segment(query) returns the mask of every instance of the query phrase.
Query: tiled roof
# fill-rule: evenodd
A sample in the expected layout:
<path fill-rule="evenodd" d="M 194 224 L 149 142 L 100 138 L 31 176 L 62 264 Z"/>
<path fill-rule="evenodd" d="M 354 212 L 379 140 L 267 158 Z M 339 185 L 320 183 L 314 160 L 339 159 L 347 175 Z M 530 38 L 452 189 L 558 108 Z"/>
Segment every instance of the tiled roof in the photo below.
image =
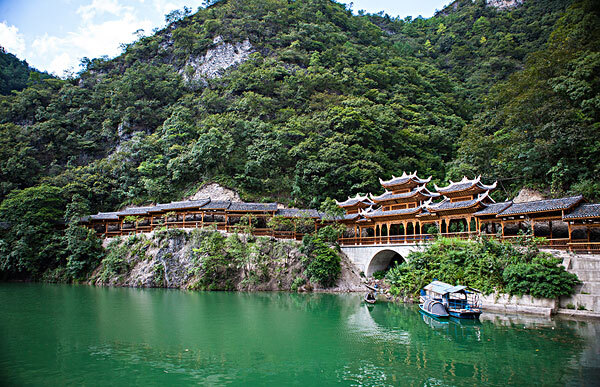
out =
<path fill-rule="evenodd" d="M 583 198 L 580 194 L 579 196 L 569 197 L 564 198 L 543 200 L 520 203 L 514 203 L 509 207 L 497 215 L 499 217 L 520 214 L 524 214 L 542 212 L 556 211 L 568 209 L 574 206 L 583 200 Z"/>
<path fill-rule="evenodd" d="M 360 215 L 357 213 L 353 213 L 355 214 L 345 214 L 343 218 L 345 220 L 352 220 L 357 219 Z"/>
<path fill-rule="evenodd" d="M 456 202 L 452 202 L 447 198 L 442 201 L 438 203 L 427 205 L 427 209 L 431 212 L 435 212 L 453 210 L 466 208 L 470 208 L 483 200 L 489 197 L 487 191 L 483 194 L 479 195 L 476 199 Z"/>
<path fill-rule="evenodd" d="M 213 209 L 211 210 L 220 209 L 227 209 L 230 207 L 231 203 L 230 201 L 212 201 L 212 200 L 201 208 L 206 209 Z"/>
<path fill-rule="evenodd" d="M 148 213 L 148 211 L 154 208 L 154 206 L 150 206 L 152 207 L 136 207 L 128 208 L 117 213 L 119 216 L 138 215 L 144 215 Z"/>
<path fill-rule="evenodd" d="M 290 218 L 301 218 L 305 217 L 312 218 L 321 218 L 322 214 L 318 211 L 313 209 L 279 209 L 276 215 L 282 216 Z"/>
<path fill-rule="evenodd" d="M 491 185 L 485 185 L 480 182 L 481 176 L 479 176 L 473 180 L 469 180 L 466 176 L 459 182 L 452 182 L 450 179 L 450 184 L 445 187 L 439 187 L 436 185 L 434 185 L 436 191 L 443 194 L 448 193 L 461 191 L 469 189 L 477 184 L 482 190 L 492 190 L 496 188 L 497 182 L 495 182 Z"/>
<path fill-rule="evenodd" d="M 596 218 L 600 217 L 600 204 L 581 204 L 568 214 L 564 214 L 563 219 L 575 219 L 592 218 Z"/>
<path fill-rule="evenodd" d="M 405 184 L 412 180 L 419 185 L 426 184 L 431 181 L 431 176 L 426 179 L 419 178 L 417 175 L 417 171 L 413 172 L 415 173 L 410 174 L 406 174 L 404 171 L 401 177 L 396 177 L 392 175 L 392 179 L 385 181 L 379 178 L 381 186 L 388 187 L 395 186 Z"/>
<path fill-rule="evenodd" d="M 420 205 L 419 207 L 403 209 L 386 211 L 382 211 L 381 209 L 362 212 L 361 216 L 362 215 L 369 218 L 385 216 L 403 215 L 407 215 L 415 213 L 421 211 Z"/>
<path fill-rule="evenodd" d="M 116 212 L 98 212 L 100 213 L 94 215 L 90 215 L 90 220 L 118 220 L 118 213 Z"/>
<path fill-rule="evenodd" d="M 369 199 L 367 195 L 361 197 L 358 193 L 354 198 L 350 197 L 345 201 L 339 203 L 336 199 L 336 204 L 341 207 L 349 207 L 361 203 L 365 204 L 367 206 L 375 204 L 373 203 Z"/>
<path fill-rule="evenodd" d="M 238 211 L 242 212 L 247 211 L 277 211 L 277 203 L 254 203 L 236 202 L 232 202 L 228 208 L 227 207 L 228 211 Z"/>
<path fill-rule="evenodd" d="M 511 205 L 512 205 L 512 201 L 507 201 L 509 202 L 503 202 L 490 204 L 485 208 L 481 210 L 474 213 L 473 215 L 478 216 L 491 215 L 495 215 L 504 210 Z"/>
<path fill-rule="evenodd" d="M 154 212 L 170 210 L 183 209 L 195 208 L 199 208 L 205 205 L 210 202 L 210 198 L 204 198 L 206 199 L 193 200 L 173 202 L 164 204 L 158 204 L 149 210 L 150 212 Z"/>
<path fill-rule="evenodd" d="M 379 196 L 370 195 L 370 198 L 374 201 L 380 201 L 400 199 L 409 198 L 415 196 L 420 193 L 426 197 L 431 197 L 435 198 L 440 196 L 440 194 L 431 192 L 423 185 L 411 191 L 406 193 L 394 194 L 391 192 L 387 191 L 383 194 Z"/>

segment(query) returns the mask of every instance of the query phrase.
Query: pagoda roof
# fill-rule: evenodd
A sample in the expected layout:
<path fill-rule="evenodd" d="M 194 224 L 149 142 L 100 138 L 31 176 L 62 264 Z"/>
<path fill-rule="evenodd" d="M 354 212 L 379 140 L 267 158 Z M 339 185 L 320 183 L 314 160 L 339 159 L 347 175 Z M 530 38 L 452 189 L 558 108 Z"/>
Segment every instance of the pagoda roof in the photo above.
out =
<path fill-rule="evenodd" d="M 363 204 L 366 206 L 374 205 L 368 197 L 368 195 L 360 196 L 360 194 L 358 194 L 354 197 L 350 197 L 349 195 L 348 199 L 342 202 L 337 202 L 339 201 L 335 200 L 336 204 L 340 207 L 350 207 L 354 206 L 358 204 Z"/>
<path fill-rule="evenodd" d="M 484 200 L 488 200 L 493 201 L 489 196 L 489 191 L 486 191 L 485 193 L 478 195 L 478 197 L 474 199 L 470 200 L 455 202 L 451 202 L 450 199 L 446 198 L 440 202 L 432 204 L 424 204 L 428 211 L 433 213 L 443 211 L 447 211 L 463 209 L 470 208 L 475 206 L 480 203 Z"/>
<path fill-rule="evenodd" d="M 600 218 L 600 204 L 582 204 L 577 207 L 570 213 L 563 216 L 563 219 L 566 220 L 596 218 Z"/>
<path fill-rule="evenodd" d="M 392 179 L 385 181 L 380 178 L 379 180 L 381 185 L 385 188 L 389 187 L 405 185 L 412 182 L 416 185 L 421 185 L 429 183 L 431 180 L 432 176 L 430 176 L 426 179 L 419 178 L 417 175 L 417 171 L 413 172 L 415 173 L 409 174 L 403 172 L 402 176 L 398 177 L 392 175 Z"/>
<path fill-rule="evenodd" d="M 451 179 L 449 185 L 445 187 L 439 187 L 434 184 L 435 190 L 440 193 L 445 195 L 449 194 L 468 190 L 474 187 L 478 187 L 481 191 L 488 191 L 492 190 L 496 188 L 497 182 L 495 182 L 491 185 L 485 185 L 480 181 L 481 175 L 476 178 L 471 180 L 469 180 L 465 175 L 462 180 L 458 182 L 453 182 Z"/>
<path fill-rule="evenodd" d="M 496 216 L 500 217 L 534 213 L 566 210 L 572 208 L 583 200 L 583 196 L 579 195 L 578 196 L 555 199 L 550 199 L 519 203 L 514 203 Z"/>
<path fill-rule="evenodd" d="M 418 207 L 403 209 L 384 211 L 380 209 L 374 210 L 370 207 L 367 211 L 363 211 L 359 214 L 367 218 L 369 218 L 395 216 L 409 215 L 414 214 L 421 211 L 422 207 L 418 205 Z"/>
<path fill-rule="evenodd" d="M 230 206 L 228 207 L 228 211 L 253 212 L 272 212 L 277 211 L 277 203 L 257 203 L 235 202 L 231 202 Z"/>
<path fill-rule="evenodd" d="M 358 218 L 359 218 L 360 214 L 356 213 L 352 214 L 345 214 L 343 218 L 345 220 L 354 220 Z"/>
<path fill-rule="evenodd" d="M 427 198 L 432 198 L 439 197 L 440 194 L 431 192 L 427 189 L 425 185 L 423 185 L 406 193 L 394 194 L 391 192 L 386 190 L 384 194 L 378 196 L 374 196 L 370 193 L 370 198 L 373 202 L 377 203 L 386 201 L 406 199 L 414 197 L 420 195 Z"/>
<path fill-rule="evenodd" d="M 118 220 L 118 212 L 98 212 L 100 213 L 94 215 L 90 215 L 89 218 L 91 220 Z"/>
<path fill-rule="evenodd" d="M 511 201 L 507 201 L 505 202 L 495 203 L 489 204 L 484 208 L 481 210 L 474 213 L 473 215 L 477 216 L 496 215 L 504 210 L 513 204 L 513 202 Z"/>

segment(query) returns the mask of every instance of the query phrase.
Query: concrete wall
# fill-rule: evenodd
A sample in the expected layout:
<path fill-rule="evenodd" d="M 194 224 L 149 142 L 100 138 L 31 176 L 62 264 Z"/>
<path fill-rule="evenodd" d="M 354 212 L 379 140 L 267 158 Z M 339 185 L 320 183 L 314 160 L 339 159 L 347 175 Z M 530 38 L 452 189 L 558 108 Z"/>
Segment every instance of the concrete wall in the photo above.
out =
<path fill-rule="evenodd" d="M 402 244 L 403 245 L 357 246 L 343 246 L 341 249 L 349 258 L 367 277 L 371 276 L 374 272 L 385 269 L 396 253 L 406 260 L 409 253 L 413 251 L 423 251 L 424 249 L 423 245 L 411 244 Z"/>
<path fill-rule="evenodd" d="M 534 298 L 528 295 L 520 296 L 511 296 L 507 294 L 495 293 L 487 296 L 481 295 L 480 298 L 482 309 L 487 310 L 498 311 L 508 313 L 528 313 L 549 316 L 553 314 L 557 311 L 559 305 L 557 299 Z"/>

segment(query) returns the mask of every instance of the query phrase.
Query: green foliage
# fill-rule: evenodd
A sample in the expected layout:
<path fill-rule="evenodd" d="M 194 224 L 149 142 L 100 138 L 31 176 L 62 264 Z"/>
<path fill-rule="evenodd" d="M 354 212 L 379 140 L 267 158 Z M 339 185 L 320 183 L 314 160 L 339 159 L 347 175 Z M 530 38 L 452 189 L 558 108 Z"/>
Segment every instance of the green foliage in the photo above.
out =
<path fill-rule="evenodd" d="M 580 283 L 576 275 L 565 271 L 564 267 L 560 266 L 561 260 L 548 256 L 541 255 L 536 257 L 530 262 L 526 263 L 524 262 L 508 265 L 503 272 L 503 278 L 505 289 L 509 294 L 514 294 L 518 295 L 529 294 L 535 297 L 550 298 L 555 298 L 559 296 L 572 294 L 574 286 Z"/>
<path fill-rule="evenodd" d="M 379 280 L 384 279 L 386 275 L 386 271 L 384 270 L 380 270 L 382 271 L 377 271 L 372 274 L 372 277 L 375 279 Z"/>
<path fill-rule="evenodd" d="M 580 191 L 590 200 L 598 199 L 600 170 L 599 111 L 600 70 L 598 9 L 592 0 L 561 1 L 555 0 L 526 1 L 521 7 L 501 11 L 479 2 L 459 2 L 432 18 L 400 19 L 381 14 L 353 16 L 343 5 L 328 0 L 294 1 L 231 0 L 216 2 L 192 15 L 189 9 L 169 14 L 167 28 L 126 46 L 118 58 L 83 59 L 83 70 L 75 79 L 61 80 L 30 71 L 24 87 L 26 64 L 10 54 L 0 53 L 0 100 L 0 200 L 8 200 L 6 216 L 13 212 L 14 198 L 22 190 L 58 186 L 66 203 L 77 194 L 89 204 L 89 212 L 113 210 L 124 205 L 179 199 L 203 181 L 218 181 L 239 190 L 244 197 L 267 198 L 320 209 L 334 217 L 342 214 L 330 198 L 343 198 L 352 192 L 379 191 L 379 178 L 410 169 L 433 177 L 436 182 L 467 175 L 499 180 L 505 192 L 495 194 L 502 200 L 525 185 L 551 190 L 554 195 Z M 3 275 L 26 276 L 67 265 L 66 238 L 51 226 L 64 217 L 51 202 L 47 208 L 53 220 L 40 224 L 2 219 L 12 225 L 0 238 Z M 231 45 L 248 41 L 253 48 L 248 60 L 222 72 L 219 78 L 193 80 L 195 70 L 190 64 L 220 44 L 216 37 Z M 294 224 L 278 219 L 276 229 L 292 231 Z M 83 244 L 94 250 L 86 235 L 72 231 Z M 300 230 L 308 232 L 309 222 L 301 219 Z M 87 261 L 81 254 L 74 262 Z"/>
<path fill-rule="evenodd" d="M 130 252 L 128 244 L 122 243 L 119 239 L 115 239 L 108 245 L 106 257 L 102 261 L 101 268 L 98 277 L 99 280 L 104 283 L 108 282 L 111 278 L 118 277 L 128 272 L 130 268 L 127 258 Z"/>
<path fill-rule="evenodd" d="M 13 91 L 20 91 L 29 85 L 44 79 L 52 78 L 49 74 L 40 72 L 30 67 L 25 60 L 20 60 L 14 55 L 7 52 L 0 45 L 0 95 L 9 95 Z"/>
<path fill-rule="evenodd" d="M 330 287 L 334 286 L 341 272 L 341 259 L 336 250 L 332 248 L 319 236 L 310 234 L 304 236 L 303 241 L 302 251 L 306 256 L 301 260 L 305 269 L 304 274 L 309 278 L 311 282 L 315 282 L 320 284 L 325 287 Z"/>
<path fill-rule="evenodd" d="M 58 265 L 63 254 L 64 242 L 56 232 L 59 222 L 63 217 L 65 205 L 60 188 L 47 185 L 42 185 L 34 187 L 11 192 L 0 206 L 0 219 L 7 224 L 8 229 L 3 232 L 0 242 L 0 271 L 7 275 L 19 277 L 26 276 L 39 277 L 45 270 L 54 268 Z"/>
<path fill-rule="evenodd" d="M 325 242 L 332 243 L 336 243 L 338 239 L 342 236 L 345 230 L 345 226 L 341 224 L 336 223 L 320 228 L 317 233 L 318 238 Z"/>
<path fill-rule="evenodd" d="M 227 258 L 226 245 L 226 239 L 220 232 L 212 232 L 202 240 L 199 247 L 194 250 L 194 257 L 195 264 L 199 278 L 195 286 L 198 290 L 233 290 L 232 286 L 231 277 L 235 268 Z"/>
<path fill-rule="evenodd" d="M 515 191 L 526 185 L 542 188 L 548 188 L 556 195 L 585 192 L 587 198 L 594 200 L 599 198 L 596 188 L 599 183 L 600 169 L 600 144 L 597 134 L 599 129 L 600 107 L 598 100 L 600 92 L 600 14 L 593 1 L 577 1 L 569 7 L 555 25 L 546 47 L 529 55 L 523 70 L 516 72 L 493 88 L 482 112 L 463 131 L 460 148 L 452 170 L 452 175 L 487 173 L 507 182 L 505 188 Z"/>
<path fill-rule="evenodd" d="M 411 253 L 406 261 L 388 270 L 386 277 L 392 288 L 392 293 L 407 295 L 417 299 L 420 290 L 434 279 L 453 284 L 462 284 L 478 289 L 487 294 L 497 291 L 520 295 L 527 294 L 537 297 L 555 298 L 564 295 L 572 294 L 575 286 L 580 282 L 575 275 L 567 272 L 557 259 L 545 253 L 540 253 L 533 242 L 519 248 L 509 243 L 486 239 L 475 241 L 463 241 L 455 239 L 439 238 L 424 251 Z"/>

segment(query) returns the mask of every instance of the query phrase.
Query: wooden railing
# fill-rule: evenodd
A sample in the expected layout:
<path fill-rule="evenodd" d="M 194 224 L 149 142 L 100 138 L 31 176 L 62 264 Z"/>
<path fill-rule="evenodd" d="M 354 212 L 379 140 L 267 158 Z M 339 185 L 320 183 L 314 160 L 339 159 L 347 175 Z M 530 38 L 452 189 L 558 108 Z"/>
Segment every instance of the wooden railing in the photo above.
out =
<path fill-rule="evenodd" d="M 569 242 L 568 245 L 570 250 L 576 252 L 587 252 L 596 254 L 600 254 L 600 242 Z"/>
<path fill-rule="evenodd" d="M 206 222 L 192 220 L 188 221 L 174 221 L 161 224 L 156 224 L 109 230 L 98 234 L 107 237 L 123 236 L 149 232 L 162 227 L 170 228 L 213 228 L 221 231 L 242 233 L 248 230 L 247 226 L 237 225 L 228 225 L 224 222 Z M 413 235 L 401 235 L 339 238 L 338 243 L 343 246 L 362 246 L 396 244 L 406 244 L 423 243 L 432 240 L 436 237 L 432 234 L 417 234 Z M 545 239 L 541 246 L 557 249 L 567 249 L 576 252 L 600 253 L 600 242 L 590 242 L 586 240 L 569 240 L 569 238 L 552 238 Z M 301 240 L 305 234 L 293 231 L 279 231 L 268 228 L 249 228 L 254 236 L 268 236 L 280 239 L 290 239 Z M 476 232 L 455 232 L 453 233 L 442 233 L 437 235 L 450 238 L 468 239 L 480 235 Z M 515 235 L 509 235 L 502 237 L 491 234 L 483 234 L 489 237 L 510 241 L 515 241 L 523 236 Z"/>

